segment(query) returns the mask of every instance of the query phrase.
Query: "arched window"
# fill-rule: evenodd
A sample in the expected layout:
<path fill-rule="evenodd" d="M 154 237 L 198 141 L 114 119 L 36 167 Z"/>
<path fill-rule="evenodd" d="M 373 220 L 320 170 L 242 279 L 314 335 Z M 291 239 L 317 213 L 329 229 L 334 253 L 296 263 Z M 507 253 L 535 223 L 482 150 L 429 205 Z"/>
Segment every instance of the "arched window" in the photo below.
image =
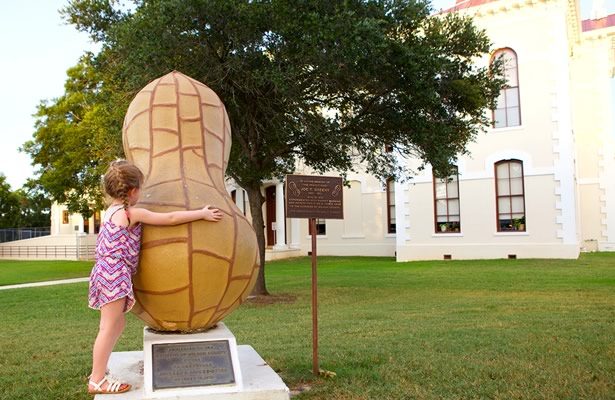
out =
<path fill-rule="evenodd" d="M 493 110 L 492 119 L 494 128 L 512 127 L 521 125 L 520 101 L 519 92 L 518 65 L 516 53 L 511 49 L 505 48 L 496 51 L 493 56 L 493 59 L 502 59 L 506 83 L 500 92 L 495 110 Z"/>
<path fill-rule="evenodd" d="M 460 232 L 461 228 L 460 221 L 460 203 L 458 173 L 456 167 L 454 173 L 450 176 L 446 178 L 436 178 L 434 175 L 434 199 L 435 221 L 435 233 L 449 233 Z"/>
<path fill-rule="evenodd" d="M 526 231 L 524 188 L 523 163 L 519 160 L 503 160 L 495 163 L 496 193 L 497 225 L 497 231 Z"/>

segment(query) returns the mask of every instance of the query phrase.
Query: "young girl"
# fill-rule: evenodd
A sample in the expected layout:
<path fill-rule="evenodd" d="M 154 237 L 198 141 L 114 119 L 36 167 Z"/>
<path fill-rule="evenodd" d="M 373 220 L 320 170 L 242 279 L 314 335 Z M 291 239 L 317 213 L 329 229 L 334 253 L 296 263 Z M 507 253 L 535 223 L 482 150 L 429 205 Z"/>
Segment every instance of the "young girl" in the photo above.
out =
<path fill-rule="evenodd" d="M 139 257 L 142 223 L 154 225 L 176 225 L 201 219 L 216 222 L 222 218 L 222 213 L 217 209 L 207 206 L 200 210 L 162 213 L 152 212 L 142 208 L 133 207 L 138 201 L 143 175 L 137 167 L 124 160 L 118 160 L 111 164 L 104 177 L 104 190 L 111 199 L 111 204 L 103 218 L 97 241 L 96 262 L 90 275 L 89 298 L 89 306 L 101 312 L 99 331 L 94 344 L 92 373 L 89 378 L 88 392 L 93 394 L 123 393 L 131 389 L 131 385 L 120 382 L 110 376 L 106 369 L 110 355 L 125 326 L 124 313 L 129 312 L 135 302 L 131 277 L 136 271 Z"/>

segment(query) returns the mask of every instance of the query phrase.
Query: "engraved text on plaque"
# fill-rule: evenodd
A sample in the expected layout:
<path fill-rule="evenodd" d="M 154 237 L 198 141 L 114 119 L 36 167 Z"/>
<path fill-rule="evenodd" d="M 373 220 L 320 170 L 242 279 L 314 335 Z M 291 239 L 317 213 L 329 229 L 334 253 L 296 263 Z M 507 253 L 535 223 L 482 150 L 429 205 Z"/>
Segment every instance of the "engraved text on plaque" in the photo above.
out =
<path fill-rule="evenodd" d="M 211 341 L 155 344 L 152 348 L 152 362 L 153 390 L 172 388 L 219 385 L 235 383 L 235 379 L 229 346 L 229 342 L 225 340 Z"/>
<path fill-rule="evenodd" d="M 343 183 L 341 177 L 318 176 L 294 175 L 286 175 L 286 216 L 290 218 L 314 218 L 337 219 L 343 219 Z"/>

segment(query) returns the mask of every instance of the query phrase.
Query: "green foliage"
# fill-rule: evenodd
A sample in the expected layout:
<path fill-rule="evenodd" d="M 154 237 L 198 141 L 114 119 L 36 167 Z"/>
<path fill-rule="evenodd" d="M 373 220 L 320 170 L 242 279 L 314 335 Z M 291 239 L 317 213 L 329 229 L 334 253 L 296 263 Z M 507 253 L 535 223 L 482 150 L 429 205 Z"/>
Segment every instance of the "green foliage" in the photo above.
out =
<path fill-rule="evenodd" d="M 50 200 L 46 195 L 34 181 L 30 180 L 20 189 L 13 191 L 7 181 L 5 175 L 0 173 L 0 228 L 42 227 L 50 226 Z"/>
<path fill-rule="evenodd" d="M 116 105 L 123 110 L 132 96 L 149 81 L 172 70 L 178 70 L 204 82 L 222 97 L 230 116 L 234 143 L 228 174 L 244 186 L 258 186 L 263 180 L 293 172 L 298 158 L 319 171 L 336 170 L 347 171 L 353 167 L 352 153 L 360 155 L 370 171 L 382 177 L 407 173 L 392 155 L 381 152 L 385 145 L 391 145 L 405 156 L 419 157 L 444 173 L 481 128 L 488 124 L 483 110 L 493 105 L 502 82 L 483 68 L 475 67 L 475 61 L 489 50 L 489 39 L 472 25 L 472 20 L 451 14 L 440 17 L 429 17 L 430 5 L 423 1 L 308 1 L 172 0 L 137 3 L 133 13 L 123 13 L 114 9 L 109 1 L 75 0 L 64 11 L 68 20 L 103 43 L 103 50 L 97 60 L 103 83 L 113 91 L 125 94 Z"/>
<path fill-rule="evenodd" d="M 245 186 L 258 186 L 263 180 L 292 172 L 299 158 L 318 170 L 351 170 L 356 152 L 372 172 L 382 177 L 398 174 L 404 169 L 391 155 L 381 151 L 386 143 L 407 156 L 419 156 L 439 171 L 448 171 L 448 166 L 486 124 L 484 109 L 492 106 L 502 82 L 484 68 L 475 67 L 475 61 L 490 49 L 485 33 L 476 29 L 469 19 L 450 14 L 442 17 L 429 17 L 430 4 L 420 1 L 312 1 L 308 2 L 216 0 L 138 2 L 133 13 L 121 12 L 110 1 L 74 0 L 63 10 L 67 20 L 103 43 L 103 49 L 94 61 L 90 55 L 68 74 L 67 93 L 50 106 L 41 104 L 39 130 L 34 142 L 27 149 L 44 168 L 54 163 L 43 156 L 46 147 L 59 148 L 69 147 L 55 141 L 88 143 L 87 134 L 98 133 L 111 143 L 111 156 L 121 156 L 118 139 L 122 113 L 132 96 L 150 80 L 176 69 L 206 83 L 222 97 L 230 114 L 234 143 L 228 174 Z M 73 210 L 78 200 L 55 189 L 85 188 L 94 198 L 98 189 L 87 177 L 100 165 L 97 151 L 81 151 L 79 156 L 61 151 L 54 172 L 43 171 L 42 182 L 59 201 L 67 201 Z M 111 102 L 107 110 L 120 110 L 111 116 L 94 105 Z M 117 96 L 102 96 L 92 89 L 101 88 Z M 90 115 L 90 124 L 75 118 Z M 54 130 L 48 138 L 44 130 Z"/>
<path fill-rule="evenodd" d="M 14 228 L 19 225 L 20 215 L 20 200 L 17 194 L 12 191 L 10 185 L 6 180 L 6 176 L 0 172 L 0 228 Z"/>
<path fill-rule="evenodd" d="M 25 143 L 22 149 L 31 156 L 34 164 L 39 165 L 39 177 L 33 184 L 49 193 L 52 199 L 61 203 L 65 203 L 70 211 L 80 213 L 86 218 L 92 215 L 93 210 L 98 209 L 102 206 L 102 200 L 100 180 L 110 161 L 116 158 L 121 151 L 121 118 L 109 108 L 111 95 L 101 89 L 101 79 L 93 64 L 93 54 L 84 55 L 78 65 L 68 70 L 68 78 L 65 85 L 65 94 L 51 103 L 43 102 L 38 106 L 36 128 L 34 139 Z"/>
<path fill-rule="evenodd" d="M 14 192 L 18 196 L 20 205 L 20 220 L 17 227 L 45 227 L 50 225 L 50 214 L 51 202 L 46 193 L 36 181 L 29 179 L 23 187 Z"/>

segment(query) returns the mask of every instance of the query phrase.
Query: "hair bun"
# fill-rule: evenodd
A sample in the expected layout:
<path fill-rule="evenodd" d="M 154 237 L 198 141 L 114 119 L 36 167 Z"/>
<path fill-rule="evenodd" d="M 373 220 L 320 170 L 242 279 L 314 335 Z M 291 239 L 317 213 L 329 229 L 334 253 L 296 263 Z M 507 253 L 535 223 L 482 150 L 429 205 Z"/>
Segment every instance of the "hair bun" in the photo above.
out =
<path fill-rule="evenodd" d="M 110 163 L 110 167 L 120 167 L 120 166 L 129 164 L 127 160 L 118 158 Z"/>

